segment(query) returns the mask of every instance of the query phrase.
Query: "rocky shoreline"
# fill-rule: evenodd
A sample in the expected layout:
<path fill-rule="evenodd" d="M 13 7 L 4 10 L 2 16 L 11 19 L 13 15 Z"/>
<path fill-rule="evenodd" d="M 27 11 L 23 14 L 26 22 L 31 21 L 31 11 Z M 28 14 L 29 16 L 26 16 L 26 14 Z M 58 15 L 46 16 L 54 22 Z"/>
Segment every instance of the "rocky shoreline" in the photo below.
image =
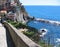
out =
<path fill-rule="evenodd" d="M 43 22 L 52 24 L 56 25 L 60 25 L 60 22 L 58 21 L 48 20 L 39 18 L 35 18 L 34 20 L 39 22 Z"/>

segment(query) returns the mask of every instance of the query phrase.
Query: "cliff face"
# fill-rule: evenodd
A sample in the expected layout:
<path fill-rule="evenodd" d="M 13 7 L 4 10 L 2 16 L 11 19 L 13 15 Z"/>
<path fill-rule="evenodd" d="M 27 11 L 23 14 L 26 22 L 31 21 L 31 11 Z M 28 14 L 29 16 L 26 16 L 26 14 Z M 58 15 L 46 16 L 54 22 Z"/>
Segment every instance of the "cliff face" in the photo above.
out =
<path fill-rule="evenodd" d="M 23 5 L 21 7 L 21 13 L 23 13 L 23 17 L 24 15 L 25 20 L 30 21 L 28 20 L 33 20 L 34 18 L 35 17 L 30 17 L 28 13 L 25 9 Z"/>
<path fill-rule="evenodd" d="M 34 17 L 30 17 L 28 14 L 28 12 L 27 12 L 21 2 L 20 4 L 19 2 L 20 6 L 19 4 L 20 10 L 20 16 L 21 16 L 23 20 L 21 20 L 27 22 L 34 19 Z"/>
<path fill-rule="evenodd" d="M 28 22 L 29 21 L 34 19 L 34 17 L 30 17 L 28 14 L 28 13 L 25 9 L 23 5 L 22 5 L 20 10 L 22 14 L 24 20 Z"/>
<path fill-rule="evenodd" d="M 25 9 L 23 5 L 22 4 L 20 11 L 21 9 L 21 12 L 25 15 L 23 16 L 28 16 L 28 14 Z"/>
<path fill-rule="evenodd" d="M 28 20 L 28 16 L 29 18 L 28 14 L 25 9 L 21 2 L 17 2 L 17 6 L 19 6 L 19 10 L 17 11 L 21 11 L 20 12 L 19 16 L 21 21 L 22 18 L 22 21 L 27 22 Z"/>

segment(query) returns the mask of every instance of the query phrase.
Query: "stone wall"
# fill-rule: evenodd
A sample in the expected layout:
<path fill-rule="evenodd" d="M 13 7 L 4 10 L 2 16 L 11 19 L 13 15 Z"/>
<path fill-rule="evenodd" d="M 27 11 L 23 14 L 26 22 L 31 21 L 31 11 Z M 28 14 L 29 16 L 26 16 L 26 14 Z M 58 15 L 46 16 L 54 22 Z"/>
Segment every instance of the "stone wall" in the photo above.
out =
<path fill-rule="evenodd" d="M 34 42 L 22 33 L 19 31 L 14 27 L 10 24 L 6 22 L 4 22 L 5 27 L 6 26 L 9 31 L 14 43 L 16 47 L 41 47 L 39 45 Z"/>

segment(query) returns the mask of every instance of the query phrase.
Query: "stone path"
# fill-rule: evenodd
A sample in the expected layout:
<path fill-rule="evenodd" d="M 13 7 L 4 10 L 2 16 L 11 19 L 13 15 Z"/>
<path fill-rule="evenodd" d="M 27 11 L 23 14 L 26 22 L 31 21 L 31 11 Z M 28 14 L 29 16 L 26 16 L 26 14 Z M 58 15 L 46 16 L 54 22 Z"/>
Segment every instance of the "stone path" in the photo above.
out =
<path fill-rule="evenodd" d="M 0 47 L 15 47 L 12 40 L 10 35 L 9 34 L 8 29 L 7 31 L 5 27 L 4 29 L 4 27 L 0 22 Z"/>

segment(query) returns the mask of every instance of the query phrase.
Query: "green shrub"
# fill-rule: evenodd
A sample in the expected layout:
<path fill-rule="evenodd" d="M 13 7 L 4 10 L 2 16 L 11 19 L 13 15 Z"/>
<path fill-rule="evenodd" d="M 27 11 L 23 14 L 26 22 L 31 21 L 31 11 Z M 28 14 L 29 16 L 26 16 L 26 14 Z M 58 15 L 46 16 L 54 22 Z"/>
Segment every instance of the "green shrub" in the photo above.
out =
<path fill-rule="evenodd" d="M 19 28 L 26 28 L 33 31 L 37 32 L 38 30 L 25 24 L 19 23 L 9 20 L 7 20 L 7 22 L 12 24 L 14 27 Z"/>
<path fill-rule="evenodd" d="M 22 32 L 29 37 L 33 36 L 34 34 L 34 32 L 33 32 L 25 31 L 27 32 Z"/>
<path fill-rule="evenodd" d="M 20 28 L 19 22 L 18 24 L 15 24 L 14 27 L 19 28 Z"/>
<path fill-rule="evenodd" d="M 34 28 L 27 25 L 26 28 L 35 32 L 39 31 L 38 30 Z"/>
<path fill-rule="evenodd" d="M 19 24 L 21 28 L 25 28 L 27 26 L 21 23 L 19 23 Z"/>
<path fill-rule="evenodd" d="M 11 23 L 15 21 L 7 20 L 8 23 Z"/>
<path fill-rule="evenodd" d="M 11 22 L 12 26 L 13 25 L 17 24 L 17 22 Z"/>
<path fill-rule="evenodd" d="M 11 20 L 7 20 L 8 24 L 10 21 Z"/>
<path fill-rule="evenodd" d="M 21 23 L 20 23 L 15 22 L 10 24 L 14 25 L 14 27 L 19 28 L 25 28 L 27 26 Z"/>

